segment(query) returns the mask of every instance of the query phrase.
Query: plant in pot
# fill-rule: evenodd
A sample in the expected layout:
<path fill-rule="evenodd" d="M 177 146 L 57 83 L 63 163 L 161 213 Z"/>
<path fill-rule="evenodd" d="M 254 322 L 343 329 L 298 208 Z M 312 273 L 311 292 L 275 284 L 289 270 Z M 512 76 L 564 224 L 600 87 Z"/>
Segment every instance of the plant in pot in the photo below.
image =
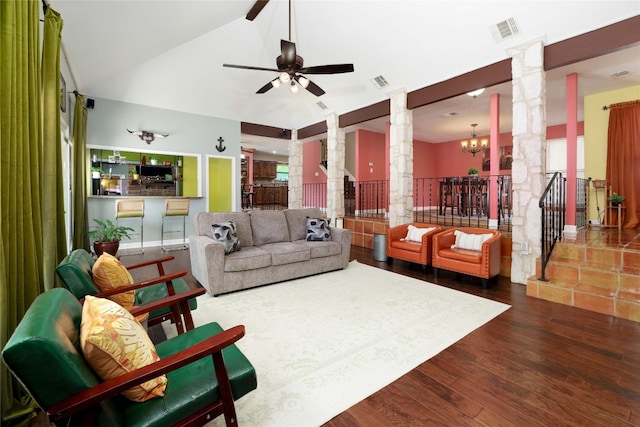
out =
<path fill-rule="evenodd" d="M 149 158 L 151 165 L 157 165 L 159 161 L 157 156 L 155 155 L 151 155 Z"/>
<path fill-rule="evenodd" d="M 136 168 L 134 167 L 129 170 L 129 174 L 132 180 L 138 180 L 140 177 L 138 172 Z"/>
<path fill-rule="evenodd" d="M 105 172 L 99 167 L 94 167 L 96 166 L 92 167 L 91 168 L 91 177 L 94 179 L 100 179 L 102 174 Z"/>
<path fill-rule="evenodd" d="M 612 206 L 617 206 L 624 201 L 625 197 L 614 192 L 608 197 L 608 200 L 611 202 Z"/>
<path fill-rule="evenodd" d="M 134 232 L 133 228 L 122 226 L 118 226 L 110 220 L 102 221 L 94 218 L 94 222 L 98 225 L 94 229 L 89 231 L 89 236 L 93 242 L 93 247 L 96 254 L 99 257 L 104 251 L 114 256 L 115 256 L 119 247 L 120 240 L 124 238 L 130 239 L 129 232 Z"/>
<path fill-rule="evenodd" d="M 478 175 L 479 171 L 478 169 L 474 167 L 470 167 L 468 170 L 468 175 Z"/>

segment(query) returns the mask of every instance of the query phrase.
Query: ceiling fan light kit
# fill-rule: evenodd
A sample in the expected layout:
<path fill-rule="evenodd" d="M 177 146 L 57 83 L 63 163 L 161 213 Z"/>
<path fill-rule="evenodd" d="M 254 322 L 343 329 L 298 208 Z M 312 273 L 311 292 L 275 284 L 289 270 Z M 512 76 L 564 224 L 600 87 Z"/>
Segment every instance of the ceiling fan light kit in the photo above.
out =
<path fill-rule="evenodd" d="M 256 93 L 261 94 L 266 92 L 272 88 L 277 88 L 282 84 L 291 83 L 290 89 L 291 93 L 297 93 L 299 89 L 296 82 L 305 89 L 317 96 L 323 95 L 325 91 L 302 74 L 335 74 L 353 72 L 354 68 L 353 64 L 338 64 L 304 67 L 304 61 L 302 57 L 297 55 L 295 43 L 291 42 L 291 0 L 289 0 L 289 40 L 281 39 L 281 53 L 276 59 L 276 68 L 270 68 L 228 64 L 223 64 L 223 67 L 246 69 L 251 70 L 268 71 L 279 72 L 279 77 L 271 81 L 259 89 Z M 258 0 L 250 12 L 253 20 L 267 2 L 263 0 Z"/>

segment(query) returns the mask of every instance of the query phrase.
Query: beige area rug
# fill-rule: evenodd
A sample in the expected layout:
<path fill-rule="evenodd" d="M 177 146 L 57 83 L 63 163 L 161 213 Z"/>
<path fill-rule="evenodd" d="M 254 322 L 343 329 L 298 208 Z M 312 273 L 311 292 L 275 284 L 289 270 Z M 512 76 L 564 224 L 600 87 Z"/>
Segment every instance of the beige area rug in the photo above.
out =
<path fill-rule="evenodd" d="M 351 261 L 347 269 L 220 296 L 215 298 L 205 295 L 198 298 L 198 308 L 193 314 L 196 325 L 216 320 L 225 329 L 241 323 L 246 326 L 246 335 L 237 344 L 256 368 L 259 387 L 235 403 L 239 422 L 242 427 L 299 427 L 320 425 L 392 382 L 503 312 L 510 306 Z M 166 327 L 165 332 L 169 337 L 176 334 L 174 328 Z M 211 426 L 224 425 L 223 417 L 218 417 Z"/>

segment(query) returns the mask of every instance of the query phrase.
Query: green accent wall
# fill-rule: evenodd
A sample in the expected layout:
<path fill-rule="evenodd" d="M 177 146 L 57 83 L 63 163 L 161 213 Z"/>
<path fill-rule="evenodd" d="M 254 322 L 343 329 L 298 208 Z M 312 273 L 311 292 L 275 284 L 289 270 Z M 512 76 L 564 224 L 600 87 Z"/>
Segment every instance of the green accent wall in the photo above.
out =
<path fill-rule="evenodd" d="M 208 160 L 208 187 L 209 191 L 208 198 L 209 201 L 208 212 L 224 212 L 233 211 L 232 198 L 233 192 L 232 159 L 226 158 L 210 157 Z"/>
<path fill-rule="evenodd" d="M 191 156 L 184 156 L 183 159 L 183 163 L 182 172 L 183 176 L 182 185 L 182 195 L 188 197 L 198 197 L 198 177 L 199 177 L 197 157 Z"/>

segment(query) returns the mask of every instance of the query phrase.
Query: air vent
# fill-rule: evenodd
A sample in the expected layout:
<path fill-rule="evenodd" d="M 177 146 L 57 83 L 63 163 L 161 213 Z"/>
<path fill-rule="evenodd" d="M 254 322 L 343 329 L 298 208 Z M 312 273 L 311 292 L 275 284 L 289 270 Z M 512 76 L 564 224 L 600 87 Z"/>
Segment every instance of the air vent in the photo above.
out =
<path fill-rule="evenodd" d="M 623 70 L 613 73 L 612 76 L 614 78 L 621 78 L 630 75 L 630 72 L 627 70 Z"/>
<path fill-rule="evenodd" d="M 443 115 L 446 117 L 453 117 L 458 115 L 460 113 L 454 112 L 448 112 Z"/>
<path fill-rule="evenodd" d="M 316 103 L 317 107 L 321 110 L 326 110 L 327 108 L 327 106 L 321 101 L 320 101 Z"/>
<path fill-rule="evenodd" d="M 519 34 L 519 30 L 514 18 L 510 18 L 498 23 L 493 27 L 492 26 L 492 31 L 494 38 L 497 42 L 510 38 Z"/>
<path fill-rule="evenodd" d="M 373 78 L 372 81 L 376 87 L 376 88 L 381 89 L 389 85 L 386 79 L 381 75 L 378 76 Z"/>

